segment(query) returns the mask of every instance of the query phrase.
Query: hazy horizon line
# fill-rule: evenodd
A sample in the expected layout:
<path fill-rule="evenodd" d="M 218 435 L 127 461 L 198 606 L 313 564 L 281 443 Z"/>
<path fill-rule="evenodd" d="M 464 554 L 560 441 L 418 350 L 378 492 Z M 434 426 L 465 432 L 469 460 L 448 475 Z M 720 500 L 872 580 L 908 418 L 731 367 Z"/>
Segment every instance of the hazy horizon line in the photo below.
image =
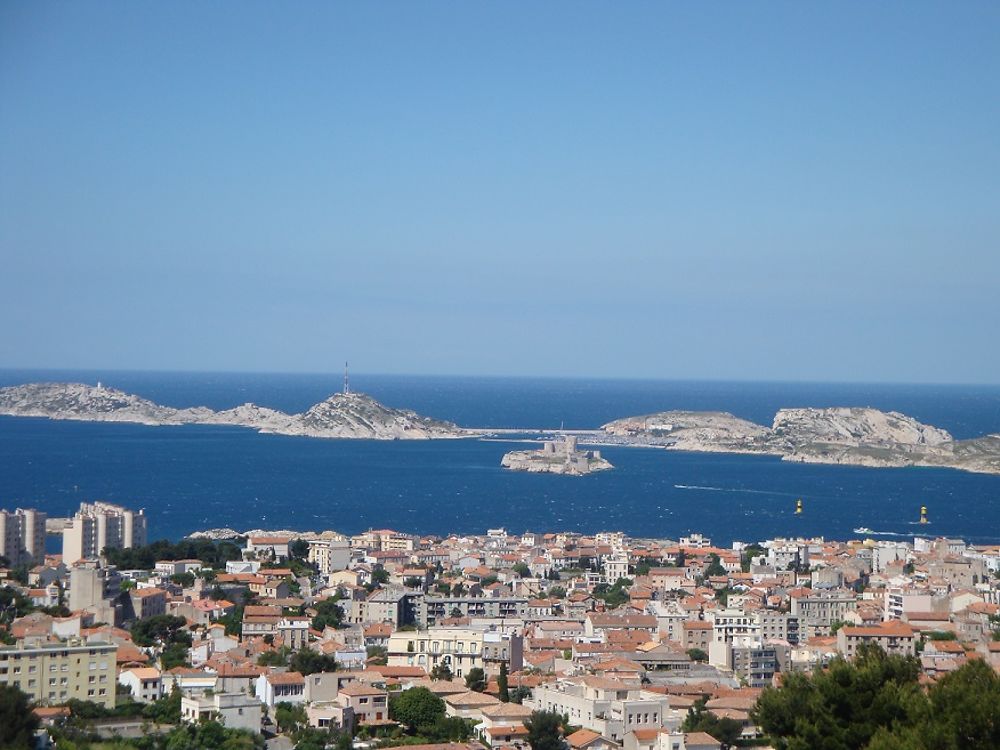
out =
<path fill-rule="evenodd" d="M 869 380 L 864 379 L 834 380 L 795 378 L 788 379 L 752 377 L 745 378 L 690 376 L 662 377 L 645 375 L 531 374 L 518 373 L 514 374 L 474 373 L 378 372 L 358 371 L 351 370 L 351 377 L 454 378 L 492 380 L 500 379 L 521 380 L 621 381 L 691 383 L 730 383 L 808 385 L 896 386 L 945 387 L 973 387 L 1000 388 L 1000 382 Z M 183 375 L 255 375 L 319 377 L 330 376 L 339 379 L 343 377 L 343 370 L 322 371 L 318 370 L 217 369 L 151 368 L 40 367 L 0 365 L 0 372 L 85 373 L 108 373 Z"/>

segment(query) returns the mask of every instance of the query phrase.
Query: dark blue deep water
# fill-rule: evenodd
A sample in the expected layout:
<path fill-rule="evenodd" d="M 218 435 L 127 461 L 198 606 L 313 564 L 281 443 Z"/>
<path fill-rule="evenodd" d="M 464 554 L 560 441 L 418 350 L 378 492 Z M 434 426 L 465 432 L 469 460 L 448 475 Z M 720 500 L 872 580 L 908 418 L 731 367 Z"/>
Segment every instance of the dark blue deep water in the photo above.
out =
<path fill-rule="evenodd" d="M 511 443 L 469 440 L 417 442 L 343 441 L 261 435 L 241 428 L 204 426 L 156 427 L 0 417 L 0 507 L 34 506 L 56 515 L 68 514 L 83 500 L 103 499 L 148 510 L 151 538 L 175 538 L 206 527 L 332 529 L 350 533 L 375 526 L 422 533 L 475 532 L 502 525 L 513 531 L 620 529 L 634 535 L 674 537 L 699 530 L 719 542 L 804 534 L 846 539 L 858 525 L 901 538 L 914 532 L 919 505 L 928 505 L 932 522 L 926 532 L 1000 543 L 1000 478 L 940 469 L 887 469 L 793 464 L 768 457 L 673 453 L 648 449 L 604 448 L 617 470 L 583 478 L 505 472 L 498 465 Z M 966 438 L 1000 431 L 1000 387 L 428 377 L 354 375 L 351 384 L 386 403 L 470 426 L 592 428 L 617 417 L 674 408 L 724 410 L 767 425 L 778 407 L 856 405 L 898 410 Z M 340 377 L 308 375 L 0 371 L 0 386 L 42 380 L 98 381 L 176 407 L 203 405 L 219 409 L 249 401 L 287 411 L 301 411 L 340 388 Z M 804 498 L 805 514 L 793 516 L 794 500 Z"/>

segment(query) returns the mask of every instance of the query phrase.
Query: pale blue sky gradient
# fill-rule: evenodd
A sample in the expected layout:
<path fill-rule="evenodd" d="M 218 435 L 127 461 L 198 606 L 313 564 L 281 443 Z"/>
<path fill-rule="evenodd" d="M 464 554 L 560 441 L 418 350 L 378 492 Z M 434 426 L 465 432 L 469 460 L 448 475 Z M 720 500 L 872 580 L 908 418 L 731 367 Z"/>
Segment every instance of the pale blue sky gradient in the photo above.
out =
<path fill-rule="evenodd" d="M 338 371 L 344 359 L 367 372 L 1000 383 L 1000 4 L 995 2 L 667 3 L 481 3 L 7 2 L 0 14 L 0 367 Z"/>

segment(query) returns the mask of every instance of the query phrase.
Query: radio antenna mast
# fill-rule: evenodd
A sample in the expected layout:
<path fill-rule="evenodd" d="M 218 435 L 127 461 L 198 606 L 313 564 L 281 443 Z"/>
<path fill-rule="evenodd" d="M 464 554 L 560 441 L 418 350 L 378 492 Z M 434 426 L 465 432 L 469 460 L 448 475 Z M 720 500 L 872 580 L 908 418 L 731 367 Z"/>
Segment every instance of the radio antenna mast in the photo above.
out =
<path fill-rule="evenodd" d="M 346 395 L 350 394 L 349 377 L 349 372 L 348 363 L 349 362 L 345 361 L 344 376 L 344 380 L 343 393 Z"/>

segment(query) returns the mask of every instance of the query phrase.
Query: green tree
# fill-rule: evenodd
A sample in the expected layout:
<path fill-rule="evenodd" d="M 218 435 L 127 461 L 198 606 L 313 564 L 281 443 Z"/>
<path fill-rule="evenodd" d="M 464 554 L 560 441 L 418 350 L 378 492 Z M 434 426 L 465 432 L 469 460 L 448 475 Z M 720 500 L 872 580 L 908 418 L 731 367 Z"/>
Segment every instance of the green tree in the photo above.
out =
<path fill-rule="evenodd" d="M 264 652 L 258 657 L 257 664 L 260 666 L 285 666 L 288 664 L 290 649 L 285 646 L 280 647 L 280 648 Z"/>
<path fill-rule="evenodd" d="M 170 581 L 183 587 L 186 588 L 193 586 L 195 581 L 195 575 L 191 572 L 185 572 L 176 574 L 170 576 Z"/>
<path fill-rule="evenodd" d="M 528 731 L 528 742 L 533 750 L 562 750 L 564 746 L 561 730 L 562 718 L 558 713 L 547 711 L 533 711 L 531 715 L 523 722 Z"/>
<path fill-rule="evenodd" d="M 604 601 L 607 607 L 613 609 L 621 606 L 629 601 L 628 591 L 633 582 L 630 579 L 620 578 L 612 587 L 605 583 L 599 584 L 595 586 L 592 593 L 595 599 L 600 599 Z"/>
<path fill-rule="evenodd" d="M 376 584 L 383 585 L 389 582 L 390 576 L 389 572 L 383 568 L 377 568 L 372 573 L 372 582 Z"/>
<path fill-rule="evenodd" d="M 432 741 L 437 743 L 450 742 L 463 742 L 469 739 L 472 732 L 468 722 L 460 717 L 445 717 L 438 717 L 432 725 L 418 727 L 418 732 Z"/>
<path fill-rule="evenodd" d="M 721 563 L 718 555 L 714 553 L 709 554 L 707 559 L 709 564 L 705 569 L 704 574 L 705 577 L 718 576 L 726 575 L 727 571 Z"/>
<path fill-rule="evenodd" d="M 443 701 L 426 688 L 420 687 L 408 689 L 390 697 L 389 706 L 389 713 L 391 718 L 406 726 L 411 733 L 421 726 L 430 726 L 445 715 L 445 705 Z"/>
<path fill-rule="evenodd" d="M 508 682 L 508 671 L 506 662 L 501 662 L 498 680 L 499 701 L 506 703 L 509 702 L 510 698 Z"/>
<path fill-rule="evenodd" d="M 181 716 L 181 703 L 182 693 L 175 683 L 170 694 L 146 705 L 143 710 L 143 716 L 155 723 L 179 723 Z"/>
<path fill-rule="evenodd" d="M 808 675 L 799 672 L 787 673 L 781 687 L 764 689 L 752 713 L 753 719 L 770 738 L 776 750 L 852 750 L 864 748 L 878 731 L 909 720 L 923 698 L 918 685 L 919 663 L 915 658 L 889 655 L 877 647 L 861 647 L 853 664 L 841 658 L 833 660 L 827 669 Z"/>
<path fill-rule="evenodd" d="M 466 687 L 475 692 L 481 692 L 485 691 L 487 684 L 485 672 L 482 668 L 474 667 L 467 672 L 465 679 Z"/>
<path fill-rule="evenodd" d="M 689 710 L 684 722 L 681 726 L 681 732 L 704 732 L 710 735 L 726 747 L 734 745 L 741 735 L 742 731 L 742 723 L 736 720 L 728 718 L 719 718 L 705 708 L 706 700 L 703 698 L 696 702 Z"/>
<path fill-rule="evenodd" d="M 527 564 L 523 562 L 519 562 L 512 567 L 512 571 L 518 575 L 523 578 L 528 578 L 532 577 L 531 571 Z"/>
<path fill-rule="evenodd" d="M 429 677 L 435 681 L 439 680 L 450 681 L 453 676 L 452 672 L 448 664 L 444 662 L 440 662 L 431 669 Z"/>
<path fill-rule="evenodd" d="M 566 596 L 566 589 L 561 586 L 554 586 L 547 590 L 547 597 L 555 599 L 564 599 Z"/>
<path fill-rule="evenodd" d="M 191 666 L 188 659 L 190 646 L 180 642 L 176 642 L 170 644 L 163 649 L 160 654 L 160 663 L 163 670 L 168 670 L 178 666 Z"/>
<path fill-rule="evenodd" d="M 283 732 L 293 732 L 305 726 L 308 722 L 304 706 L 292 704 L 287 702 L 281 702 L 276 705 L 275 712 L 275 720 L 279 728 Z"/>
<path fill-rule="evenodd" d="M 0 738 L 3 742 L 2 747 L 7 748 L 34 748 L 34 733 L 39 725 L 39 720 L 32 711 L 32 707 L 28 696 L 13 685 L 0 684 Z"/>
<path fill-rule="evenodd" d="M 386 647 L 382 646 L 369 646 L 366 648 L 366 652 L 369 664 L 386 666 L 388 653 Z"/>
<path fill-rule="evenodd" d="M 334 657 L 317 652 L 304 647 L 294 653 L 289 662 L 289 670 L 307 675 L 319 672 L 332 672 L 337 670 L 338 665 Z"/>
<path fill-rule="evenodd" d="M 699 662 L 707 662 L 709 657 L 705 651 L 699 648 L 691 648 L 687 650 L 687 654 L 692 661 Z"/>
<path fill-rule="evenodd" d="M 334 596 L 323 600 L 313 605 L 316 613 L 311 623 L 312 628 L 321 632 L 327 627 L 335 628 L 340 628 L 342 625 L 344 613 L 342 606 L 338 604 L 339 596 Z"/>
<path fill-rule="evenodd" d="M 765 553 L 764 548 L 757 544 L 752 544 L 744 548 L 741 558 L 741 567 L 743 572 L 749 572 L 753 559 Z"/>
<path fill-rule="evenodd" d="M 905 718 L 892 726 L 880 728 L 869 746 L 870 750 L 988 750 L 1000 747 L 1000 679 L 992 668 L 981 659 L 972 660 L 942 678 L 924 695 L 919 693 L 909 705 Z"/>
<path fill-rule="evenodd" d="M 137 646 L 148 647 L 160 644 L 179 643 L 191 644 L 191 636 L 185 618 L 171 615 L 163 614 L 136 620 L 131 627 L 132 640 Z"/>

